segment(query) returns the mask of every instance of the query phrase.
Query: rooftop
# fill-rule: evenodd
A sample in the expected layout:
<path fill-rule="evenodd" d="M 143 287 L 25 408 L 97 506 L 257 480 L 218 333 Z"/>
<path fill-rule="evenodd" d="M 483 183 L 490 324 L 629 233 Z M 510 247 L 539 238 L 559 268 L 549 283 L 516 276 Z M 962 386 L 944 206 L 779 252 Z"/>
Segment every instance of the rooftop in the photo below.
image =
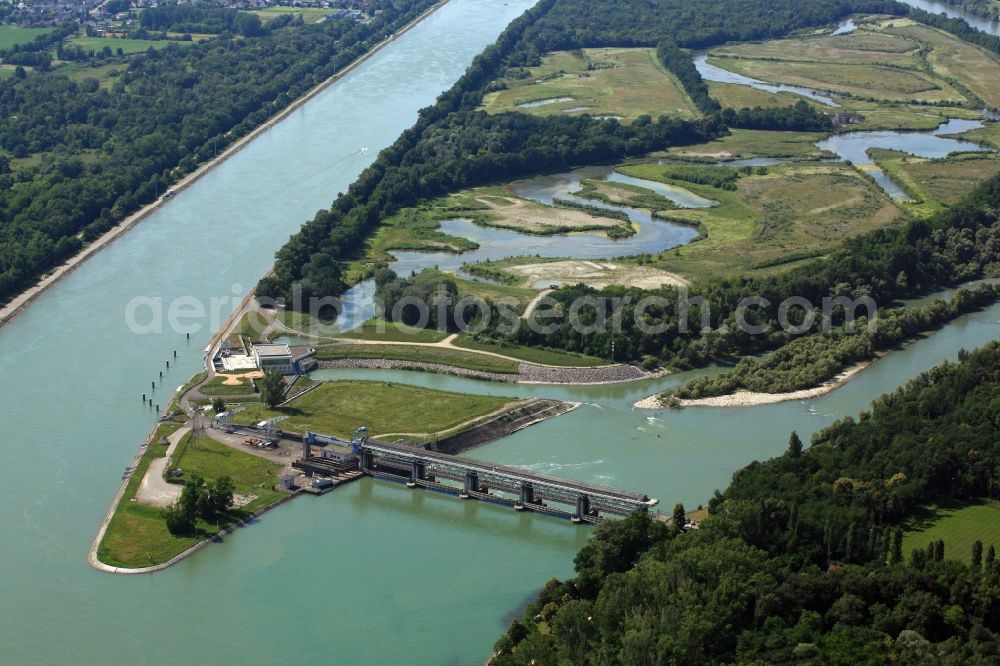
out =
<path fill-rule="evenodd" d="M 258 357 L 291 357 L 291 351 L 287 344 L 261 344 L 254 346 L 254 351 Z"/>

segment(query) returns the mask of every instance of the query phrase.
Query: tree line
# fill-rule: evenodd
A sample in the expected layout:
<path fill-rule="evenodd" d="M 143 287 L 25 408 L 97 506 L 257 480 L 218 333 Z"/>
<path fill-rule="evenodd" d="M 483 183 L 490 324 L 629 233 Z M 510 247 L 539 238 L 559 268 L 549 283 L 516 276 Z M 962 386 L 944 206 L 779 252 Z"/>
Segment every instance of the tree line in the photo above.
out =
<path fill-rule="evenodd" d="M 886 663 L 991 664 L 1000 659 L 1000 567 L 994 545 L 974 544 L 971 553 L 951 551 L 947 543 L 937 540 L 923 550 L 903 551 L 903 521 L 920 505 L 933 501 L 997 497 L 1000 442 L 995 436 L 1000 423 L 1000 343 L 994 343 L 927 372 L 876 402 L 859 420 L 846 419 L 819 433 L 808 450 L 793 432 L 785 455 L 740 470 L 725 493 L 717 493 L 698 529 L 687 529 L 674 518 L 668 526 L 640 512 L 626 519 L 601 523 L 575 560 L 576 577 L 565 581 L 551 580 L 496 644 L 493 664 L 622 664 L 806 663 L 877 664 Z"/>

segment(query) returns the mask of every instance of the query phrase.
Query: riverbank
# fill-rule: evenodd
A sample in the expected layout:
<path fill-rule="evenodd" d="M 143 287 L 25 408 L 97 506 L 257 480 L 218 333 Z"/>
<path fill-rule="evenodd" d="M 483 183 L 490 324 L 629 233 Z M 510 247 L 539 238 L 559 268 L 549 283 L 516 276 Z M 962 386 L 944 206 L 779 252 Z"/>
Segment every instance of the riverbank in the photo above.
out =
<path fill-rule="evenodd" d="M 101 250 L 112 243 L 172 199 L 174 195 L 184 190 L 212 170 L 239 152 L 251 142 L 376 54 L 398 37 L 406 33 L 428 16 L 446 4 L 449 0 L 440 0 L 393 34 L 367 51 L 335 74 L 318 84 L 273 116 L 236 141 L 217 156 L 169 186 L 170 197 L 165 195 L 130 215 L 32 286 L 20 293 L 0 309 L 0 329 L 11 321 L 36 299 Z"/>
<path fill-rule="evenodd" d="M 631 365 L 616 365 L 596 367 L 566 367 L 544 366 L 522 362 L 518 363 L 517 372 L 511 373 L 488 372 L 441 364 L 415 361 L 384 359 L 338 359 L 318 361 L 318 369 L 364 369 L 413 370 L 507 383 L 538 384 L 589 385 L 611 384 L 658 378 L 665 375 L 667 371 L 651 373 Z"/>
<path fill-rule="evenodd" d="M 824 395 L 844 385 L 858 373 L 870 365 L 869 361 L 854 366 L 840 373 L 830 380 L 817 387 L 782 393 L 765 393 L 746 391 L 739 391 L 726 395 L 695 399 L 678 400 L 676 407 L 751 407 L 778 403 L 787 401 L 811 399 Z M 660 393 L 635 402 L 633 407 L 640 409 L 664 409 L 669 406 L 662 403 Z"/>

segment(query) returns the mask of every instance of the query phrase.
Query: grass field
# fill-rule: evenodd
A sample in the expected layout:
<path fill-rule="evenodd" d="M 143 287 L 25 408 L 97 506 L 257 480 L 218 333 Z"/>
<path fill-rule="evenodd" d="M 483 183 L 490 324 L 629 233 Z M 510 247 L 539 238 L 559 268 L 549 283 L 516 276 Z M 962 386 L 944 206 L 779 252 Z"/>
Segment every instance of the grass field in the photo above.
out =
<path fill-rule="evenodd" d="M 863 20 L 855 33 L 837 36 L 819 35 L 723 46 L 711 51 L 711 63 L 767 82 L 797 85 L 849 95 L 854 98 L 843 105 L 866 116 L 859 129 L 924 129 L 929 122 L 911 102 L 944 102 L 972 110 L 983 105 L 1000 107 L 1000 57 L 936 29 L 905 19 L 884 21 Z M 755 94 L 734 92 L 726 88 L 717 88 L 712 88 L 723 100 L 728 96 L 757 97 L 764 105 L 774 105 L 774 101 Z M 852 102 L 865 100 L 894 104 L 892 109 L 861 108 Z M 940 109 L 951 117 L 957 115 L 956 111 Z"/>
<path fill-rule="evenodd" d="M 712 50 L 713 54 L 725 57 L 795 61 L 832 62 L 866 64 L 874 63 L 915 66 L 919 64 L 918 52 L 920 45 L 917 41 L 902 35 L 873 32 L 862 28 L 853 33 L 842 35 L 782 39 L 761 43 L 748 43 L 728 45 Z"/>
<path fill-rule="evenodd" d="M 896 182 L 901 184 L 907 192 L 917 203 L 908 207 L 921 216 L 926 216 L 956 203 L 966 194 L 982 182 L 1000 172 L 1000 160 L 993 156 L 968 155 L 934 160 L 914 157 L 897 151 L 874 149 L 869 153 L 879 166 Z"/>
<path fill-rule="evenodd" d="M 93 78 L 97 80 L 103 88 L 110 88 L 121 73 L 127 71 L 127 64 L 117 63 L 107 64 L 95 67 L 90 66 L 86 63 L 66 63 L 58 67 L 57 71 L 65 75 L 71 79 L 78 81 L 88 78 Z"/>
<path fill-rule="evenodd" d="M 817 62 L 800 62 L 719 58 L 709 58 L 710 63 L 749 77 L 769 82 L 801 86 L 859 97 L 898 102 L 947 102 L 957 104 L 965 103 L 967 98 L 946 82 L 916 70 L 911 71 L 871 64 L 848 64 Z"/>
<path fill-rule="evenodd" d="M 172 466 L 183 471 L 182 480 L 196 475 L 211 481 L 226 475 L 231 478 L 238 493 L 258 496 L 244 507 L 244 511 L 252 511 L 277 499 L 282 493 L 272 489 L 278 480 L 278 473 L 283 465 L 226 446 L 204 435 L 195 436 L 191 432 L 179 445 L 171 462 Z"/>
<path fill-rule="evenodd" d="M 626 122 L 645 114 L 653 116 L 668 115 L 684 118 L 695 118 L 699 114 L 675 77 L 663 68 L 652 49 L 597 48 L 571 52 L 562 51 L 546 54 L 540 66 L 524 70 L 524 77 L 503 79 L 507 89 L 487 94 L 482 105 L 489 112 L 521 111 L 539 115 L 571 113 L 621 117 Z M 526 108 L 521 104 L 564 98 L 563 101 Z"/>
<path fill-rule="evenodd" d="M 736 192 L 664 178 L 663 165 L 649 164 L 620 167 L 619 171 L 638 177 L 684 185 L 699 195 L 716 199 L 721 205 L 708 209 L 682 209 L 666 212 L 661 216 L 701 224 L 706 236 L 698 241 L 663 253 L 653 265 L 695 280 L 739 274 L 776 272 L 837 246 L 846 238 L 893 223 L 902 218 L 902 212 L 876 187 L 848 166 L 839 164 L 800 164 L 769 167 L 765 172 L 740 178 Z"/>
<path fill-rule="evenodd" d="M 145 51 L 149 48 L 160 49 L 166 48 L 170 44 L 175 44 L 184 47 L 191 45 L 195 41 L 169 40 L 151 40 L 108 37 L 92 37 L 80 36 L 68 40 L 69 44 L 80 46 L 84 50 L 99 51 L 108 46 L 115 54 L 120 47 L 124 54 L 136 53 Z"/>
<path fill-rule="evenodd" d="M 318 23 L 322 21 L 326 15 L 330 14 L 332 10 L 320 8 L 281 6 L 273 6 L 264 9 L 254 10 L 250 12 L 258 15 L 263 23 L 267 23 L 281 15 L 290 14 L 294 16 L 301 16 L 306 24 Z"/>
<path fill-rule="evenodd" d="M 280 415 L 290 416 L 280 424 L 283 429 L 299 432 L 312 431 L 349 438 L 359 426 L 366 425 L 373 436 L 395 433 L 412 433 L 430 436 L 450 430 L 463 423 L 495 411 L 515 401 L 515 398 L 473 395 L 439 391 L 401 384 L 366 381 L 330 381 L 295 400 L 288 406 L 271 410 L 259 404 L 238 415 L 237 419 L 244 423 L 252 423 Z"/>
<path fill-rule="evenodd" d="M 316 360 L 352 359 L 387 359 L 448 365 L 477 371 L 508 374 L 517 373 L 517 362 L 475 353 L 428 346 L 387 345 L 372 345 L 348 343 L 317 348 Z"/>
<path fill-rule="evenodd" d="M 413 342 L 432 343 L 440 341 L 447 337 L 448 333 L 430 329 L 419 329 L 405 326 L 395 322 L 390 322 L 383 320 L 373 319 L 365 322 L 359 327 L 343 333 L 340 337 L 363 340 L 398 342 Z"/>
<path fill-rule="evenodd" d="M 904 535 L 903 546 L 904 556 L 908 557 L 912 549 L 925 549 L 930 541 L 943 540 L 945 545 L 945 556 L 950 559 L 954 559 L 969 563 L 973 544 L 977 539 L 982 541 L 984 556 L 991 544 L 1000 550 L 1000 501 L 984 500 L 978 503 L 964 505 L 954 504 L 929 507 L 910 522 Z"/>
<path fill-rule="evenodd" d="M 890 29 L 895 34 L 902 34 L 932 49 L 927 57 L 927 61 L 933 72 L 944 79 L 953 79 L 959 81 L 990 107 L 1000 107 L 1000 58 L 980 48 L 962 41 L 941 31 L 923 25 L 911 25 L 906 27 Z"/>
<path fill-rule="evenodd" d="M 710 81 L 706 81 L 711 97 L 717 100 L 725 108 L 731 108 L 738 109 L 746 107 L 760 107 L 767 108 L 792 106 L 800 101 L 805 101 L 816 108 L 821 109 L 825 107 L 799 95 L 786 92 L 772 93 L 743 85 Z"/>
<path fill-rule="evenodd" d="M 530 363 L 566 367 L 592 367 L 608 365 L 611 361 L 590 356 L 562 351 L 512 345 L 493 344 L 476 340 L 469 336 L 463 335 L 456 339 L 454 344 L 467 349 L 492 352 L 514 357 Z"/>
<path fill-rule="evenodd" d="M 24 28 L 19 26 L 6 24 L 0 25 L 0 50 L 5 50 L 17 45 L 28 44 L 34 41 L 36 37 L 53 32 L 54 28 Z"/>
<path fill-rule="evenodd" d="M 677 156 L 712 161 L 758 157 L 774 157 L 812 160 L 834 156 L 817 148 L 815 144 L 827 136 L 822 133 L 743 130 L 736 129 L 726 136 L 708 143 L 672 148 L 663 155 L 673 157 Z"/>

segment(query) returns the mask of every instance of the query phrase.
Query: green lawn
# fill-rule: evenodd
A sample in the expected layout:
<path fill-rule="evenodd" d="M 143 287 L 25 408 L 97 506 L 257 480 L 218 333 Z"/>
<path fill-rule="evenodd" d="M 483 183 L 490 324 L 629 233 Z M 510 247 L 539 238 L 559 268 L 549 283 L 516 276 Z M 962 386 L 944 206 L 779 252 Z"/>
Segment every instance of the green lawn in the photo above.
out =
<path fill-rule="evenodd" d="M 562 351 L 528 347 L 517 345 L 506 345 L 494 344 L 478 341 L 467 335 L 462 335 L 455 340 L 454 344 L 467 349 L 491 352 L 513 357 L 527 362 L 564 367 L 592 367 L 608 365 L 610 361 L 591 356 Z"/>
<path fill-rule="evenodd" d="M 5 50 L 17 45 L 32 43 L 36 37 L 53 32 L 54 28 L 25 28 L 14 25 L 5 24 L 0 26 L 0 50 Z"/>
<path fill-rule="evenodd" d="M 236 487 L 237 492 L 258 495 L 257 499 L 247 505 L 246 510 L 251 511 L 274 500 L 282 494 L 271 489 L 278 480 L 277 473 L 281 470 L 281 465 L 221 444 L 204 435 L 194 437 L 193 433 L 186 436 L 177 448 L 172 465 L 183 470 L 182 479 L 197 475 L 207 480 L 212 480 L 228 475 Z"/>
<path fill-rule="evenodd" d="M 447 431 L 467 421 L 491 413 L 512 402 L 515 398 L 473 395 L 439 391 L 401 384 L 365 381 L 336 381 L 326 382 L 286 406 L 272 410 L 260 404 L 250 407 L 235 418 L 243 423 L 254 423 L 279 415 L 289 415 L 278 427 L 295 432 L 312 431 L 349 438 L 359 426 L 366 425 L 373 436 L 391 433 L 411 433 L 429 436 Z"/>
<path fill-rule="evenodd" d="M 447 337 L 448 333 L 430 329 L 421 329 L 406 327 L 401 324 L 378 319 L 372 319 L 365 322 L 360 326 L 339 336 L 341 337 L 362 340 L 398 342 L 411 342 L 432 343 L 440 341 Z"/>
<path fill-rule="evenodd" d="M 978 539 L 982 541 L 984 554 L 991 544 L 1000 550 L 1000 502 L 993 500 L 983 500 L 979 502 L 965 505 L 955 504 L 928 507 L 917 517 L 911 521 L 904 536 L 903 546 L 904 556 L 908 556 L 912 549 L 924 549 L 930 541 L 943 540 L 945 545 L 945 553 L 948 558 L 970 562 L 973 543 Z"/>
<path fill-rule="evenodd" d="M 316 360 L 353 359 L 387 359 L 448 365 L 477 371 L 510 374 L 517 373 L 517 362 L 475 353 L 428 346 L 388 345 L 372 345 L 348 343 L 317 348 Z"/>

